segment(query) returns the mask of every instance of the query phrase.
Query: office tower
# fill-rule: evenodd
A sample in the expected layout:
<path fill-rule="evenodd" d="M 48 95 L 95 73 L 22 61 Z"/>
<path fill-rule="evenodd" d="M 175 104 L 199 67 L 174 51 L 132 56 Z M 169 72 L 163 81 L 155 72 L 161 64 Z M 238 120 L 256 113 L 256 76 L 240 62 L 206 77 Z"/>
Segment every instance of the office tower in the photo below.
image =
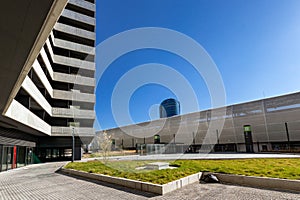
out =
<path fill-rule="evenodd" d="M 170 98 L 165 100 L 160 104 L 160 118 L 170 117 L 172 116 L 179 115 L 180 113 L 180 105 L 179 101 L 178 101 L 174 99 Z"/>

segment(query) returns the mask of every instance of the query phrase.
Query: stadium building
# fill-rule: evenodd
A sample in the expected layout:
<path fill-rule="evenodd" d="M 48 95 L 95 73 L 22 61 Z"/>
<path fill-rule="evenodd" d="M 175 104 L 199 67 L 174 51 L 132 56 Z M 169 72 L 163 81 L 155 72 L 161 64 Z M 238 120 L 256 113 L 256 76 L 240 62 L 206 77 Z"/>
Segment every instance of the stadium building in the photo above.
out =
<path fill-rule="evenodd" d="M 195 153 L 202 152 L 300 152 L 300 92 L 233 105 L 222 108 L 211 109 L 183 115 L 179 115 L 147 122 L 106 130 L 105 131 L 112 136 L 115 149 L 130 149 L 145 150 L 147 154 L 156 153 L 178 153 L 191 152 Z M 211 123 L 224 121 L 224 126 L 220 129 L 209 129 Z M 102 130 L 96 133 L 101 134 Z M 160 144 L 156 144 L 158 140 Z"/>

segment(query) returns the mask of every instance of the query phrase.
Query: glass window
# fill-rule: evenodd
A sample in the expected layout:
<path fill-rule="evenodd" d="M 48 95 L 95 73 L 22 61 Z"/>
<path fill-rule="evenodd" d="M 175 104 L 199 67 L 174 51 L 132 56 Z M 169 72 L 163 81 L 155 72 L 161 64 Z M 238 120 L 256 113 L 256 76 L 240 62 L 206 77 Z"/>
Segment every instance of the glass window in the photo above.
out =
<path fill-rule="evenodd" d="M 2 163 L 3 151 L 3 147 L 4 146 L 0 145 L 0 173 L 2 170 Z"/>
<path fill-rule="evenodd" d="M 26 147 L 26 165 L 31 164 L 33 164 L 33 149 L 30 147 Z"/>
<path fill-rule="evenodd" d="M 59 149 L 55 149 L 57 148 L 51 150 L 53 151 L 52 154 L 53 159 L 54 158 L 58 158 L 59 156 Z"/>
<path fill-rule="evenodd" d="M 26 151 L 26 147 L 19 146 L 18 148 L 17 146 L 17 167 L 21 167 L 25 165 Z"/>
<path fill-rule="evenodd" d="M 7 147 L 3 147 L 2 154 L 2 160 L 1 164 L 2 164 L 1 170 L 3 171 L 7 170 L 7 156 L 8 148 Z"/>
<path fill-rule="evenodd" d="M 51 159 L 51 149 L 46 149 L 46 157 L 47 159 Z"/>
<path fill-rule="evenodd" d="M 7 167 L 6 165 L 6 170 L 8 170 L 12 168 L 13 154 L 13 147 L 5 147 L 7 150 L 6 161 Z"/>

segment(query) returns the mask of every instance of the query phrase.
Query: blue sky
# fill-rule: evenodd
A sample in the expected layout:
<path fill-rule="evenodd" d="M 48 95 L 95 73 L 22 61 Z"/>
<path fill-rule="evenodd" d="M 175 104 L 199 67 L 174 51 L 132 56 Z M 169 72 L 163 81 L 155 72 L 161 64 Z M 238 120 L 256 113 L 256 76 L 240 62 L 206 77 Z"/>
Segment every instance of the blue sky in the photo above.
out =
<path fill-rule="evenodd" d="M 226 101 L 227 105 L 300 91 L 300 0 L 165 0 L 97 0 L 97 22 L 96 31 L 97 37 L 96 41 L 97 45 L 114 35 L 127 30 L 143 27 L 162 27 L 178 31 L 192 38 L 204 47 L 217 66 L 223 80 L 226 93 Z M 114 61 L 104 73 L 98 83 L 96 92 L 97 100 L 95 108 L 98 122 L 95 129 L 107 129 L 117 126 L 112 114 L 111 101 L 114 87 L 123 75 L 136 66 L 148 63 L 160 63 L 172 67 L 185 77 L 190 83 L 199 101 L 199 110 L 211 108 L 211 101 L 208 89 L 203 79 L 195 70 L 191 64 L 181 57 L 170 52 L 154 49 L 142 49 L 122 55 Z M 147 121 L 158 118 L 158 109 L 155 105 L 170 97 L 176 98 L 176 94 L 168 88 L 155 84 L 147 84 L 137 89 L 132 95 L 128 107 L 133 123 Z"/>

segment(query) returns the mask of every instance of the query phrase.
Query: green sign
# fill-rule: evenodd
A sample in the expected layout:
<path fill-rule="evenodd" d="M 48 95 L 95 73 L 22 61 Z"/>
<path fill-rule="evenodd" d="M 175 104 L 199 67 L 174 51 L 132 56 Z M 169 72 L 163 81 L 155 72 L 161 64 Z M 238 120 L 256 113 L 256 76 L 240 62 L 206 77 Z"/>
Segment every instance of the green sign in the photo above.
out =
<path fill-rule="evenodd" d="M 244 125 L 244 132 L 251 132 L 251 126 L 250 125 L 246 125 L 245 127 Z"/>

